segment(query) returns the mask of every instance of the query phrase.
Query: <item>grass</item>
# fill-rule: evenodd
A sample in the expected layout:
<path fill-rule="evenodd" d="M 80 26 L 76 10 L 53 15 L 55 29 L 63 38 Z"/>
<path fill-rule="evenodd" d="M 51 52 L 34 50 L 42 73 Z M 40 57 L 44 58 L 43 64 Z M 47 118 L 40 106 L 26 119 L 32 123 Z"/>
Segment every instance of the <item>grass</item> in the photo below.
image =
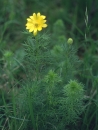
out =
<path fill-rule="evenodd" d="M 45 0 L 40 1 L 38 0 L 21 0 L 19 3 L 15 0 L 1 0 L 0 3 L 0 64 L 0 123 L 0 129 L 3 130 L 9 129 L 12 130 L 17 130 L 32 129 L 34 126 L 34 129 L 39 130 L 39 126 L 42 122 L 45 130 L 46 128 L 44 120 L 46 120 L 47 126 L 51 127 L 50 126 L 47 118 L 48 110 L 45 114 L 46 107 L 48 107 L 47 100 L 46 102 L 41 94 L 45 89 L 45 83 L 42 81 L 37 82 L 35 86 L 41 86 L 43 90 L 35 90 L 38 97 L 37 103 L 31 99 L 37 96 L 31 98 L 28 92 L 28 102 L 29 114 L 23 115 L 19 112 L 17 116 L 17 100 L 18 95 L 20 92 L 23 85 L 23 80 L 27 84 L 28 80 L 28 76 L 31 76 L 30 80 L 36 78 L 36 72 L 34 71 L 29 75 L 27 75 L 27 71 L 25 67 L 26 64 L 24 58 L 26 54 L 23 44 L 26 40 L 29 34 L 24 34 L 25 29 L 26 19 L 29 16 L 34 12 L 40 12 L 45 15 L 46 15 L 47 19 L 48 26 L 47 31 L 51 34 L 52 38 L 48 39 L 51 41 L 46 45 L 43 40 L 42 52 L 47 56 L 49 56 L 51 50 L 53 54 L 63 50 L 61 48 L 62 46 L 60 40 L 62 40 L 62 43 L 70 37 L 73 39 L 73 47 L 77 50 L 76 54 L 81 62 L 78 68 L 78 63 L 73 60 L 75 63 L 75 69 L 74 67 L 68 71 L 69 77 L 62 73 L 62 83 L 57 83 L 56 82 L 57 86 L 66 84 L 68 83 L 67 78 L 70 82 L 70 76 L 73 80 L 73 77 L 84 85 L 85 96 L 84 94 L 85 99 L 84 100 L 85 108 L 79 117 L 82 118 L 76 122 L 77 125 L 71 128 L 67 124 L 66 129 L 76 129 L 80 128 L 82 130 L 98 130 L 98 102 L 97 104 L 98 96 L 97 90 L 98 78 L 98 33 L 97 29 L 98 23 L 98 1 L 88 0 L 77 1 L 72 2 L 71 0 L 67 1 L 68 0 L 54 1 L 56 0 L 51 1 Z M 39 61 L 36 67 L 42 65 L 42 73 L 37 71 L 37 75 L 41 75 L 37 78 L 39 79 L 44 77 L 50 69 L 53 69 L 57 74 L 61 73 L 64 68 L 60 64 L 61 69 L 56 68 L 59 63 L 59 59 L 54 63 L 51 56 L 50 59 L 50 64 L 48 59 L 40 59 L 37 57 Z M 32 102 L 38 105 L 46 103 L 46 106 L 43 106 L 42 109 L 44 116 L 39 112 L 36 118 L 34 113 L 35 109 L 32 105 Z M 54 92 L 55 91 L 51 89 L 52 97 L 48 95 L 48 97 L 46 92 L 43 93 L 47 95 L 45 95 L 49 100 L 57 96 Z M 51 126 L 55 129 L 60 129 L 60 128 L 64 129 L 63 125 L 57 127 L 53 126 L 51 121 Z M 58 34 L 59 26 L 62 22 L 63 23 L 61 32 Z M 52 119 L 55 125 L 57 125 L 56 119 L 54 120 Z M 50 105 L 51 106 L 50 111 L 55 108 L 54 106 Z M 55 119 L 57 116 L 57 111 L 55 111 Z M 44 46 L 48 48 L 46 53 Z M 40 117 L 42 117 L 43 121 L 39 121 Z M 58 21 L 58 20 L 62 20 L 60 24 Z M 61 57 L 61 60 L 64 60 L 64 57 Z M 60 96 L 62 95 L 62 91 L 60 91 Z M 11 56 L 6 52 L 10 52 Z M 16 92 L 12 92 L 15 88 Z M 37 62 L 31 61 L 35 64 Z M 53 46 L 55 50 L 52 50 Z M 57 57 L 60 57 L 59 53 Z M 40 101 L 40 98 L 44 100 Z M 30 128 L 28 125 L 26 124 L 30 124 Z M 51 118 L 49 116 L 49 121 Z M 73 76 L 71 73 L 72 70 Z M 66 81 L 63 79 L 66 78 Z M 34 76 L 32 77 L 32 73 Z M 53 64 L 53 66 L 50 65 Z M 59 86 L 58 89 L 59 92 Z M 31 119 L 31 121 L 28 120 Z"/>

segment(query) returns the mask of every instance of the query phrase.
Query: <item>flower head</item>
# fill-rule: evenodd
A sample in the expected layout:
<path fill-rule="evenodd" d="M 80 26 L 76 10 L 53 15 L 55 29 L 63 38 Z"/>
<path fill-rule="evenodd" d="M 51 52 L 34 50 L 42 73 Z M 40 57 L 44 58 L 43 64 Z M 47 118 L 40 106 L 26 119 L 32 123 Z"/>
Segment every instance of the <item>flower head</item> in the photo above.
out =
<path fill-rule="evenodd" d="M 43 27 L 44 28 L 47 27 L 46 20 L 45 21 L 46 16 L 42 15 L 39 13 L 35 14 L 34 12 L 33 15 L 28 18 L 27 17 L 26 29 L 30 30 L 29 31 L 29 32 L 33 32 L 34 35 L 38 34 L 37 33 L 37 31 L 41 31 Z"/>

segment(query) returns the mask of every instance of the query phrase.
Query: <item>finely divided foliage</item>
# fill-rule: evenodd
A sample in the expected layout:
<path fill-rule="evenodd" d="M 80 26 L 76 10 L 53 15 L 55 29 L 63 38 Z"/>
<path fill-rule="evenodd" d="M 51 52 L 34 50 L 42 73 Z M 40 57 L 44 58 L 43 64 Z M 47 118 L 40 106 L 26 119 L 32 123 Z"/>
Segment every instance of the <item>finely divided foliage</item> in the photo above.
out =
<path fill-rule="evenodd" d="M 27 18 L 26 29 L 30 31 L 23 32 L 26 34 L 26 40 L 23 45 L 25 54 L 24 56 L 23 65 L 25 73 L 25 81 L 23 78 L 22 82 L 19 82 L 19 86 L 18 92 L 13 89 L 11 100 L 10 109 L 4 98 L 4 94 L 2 94 L 3 101 L 5 105 L 5 107 L 1 114 L 5 113 L 5 117 L 8 121 L 7 124 L 7 128 L 13 130 L 26 130 L 30 129 L 35 130 L 70 130 L 77 125 L 78 127 L 77 121 L 80 123 L 81 120 L 80 117 L 84 109 L 83 103 L 84 97 L 84 87 L 76 78 L 78 68 L 80 64 L 79 58 L 76 54 L 78 50 L 72 45 L 73 41 L 72 37 L 66 40 L 64 29 L 64 24 L 61 19 L 57 20 L 54 24 L 53 32 L 53 36 L 51 36 L 47 33 L 40 32 L 42 31 L 42 29 L 47 27 L 46 20 L 45 21 L 46 16 L 42 15 L 39 13 L 33 13 L 33 15 Z M 3 56 L 8 59 L 12 54 L 8 52 Z M 32 33 L 30 33 L 33 32 L 33 36 Z M 3 121 L 5 124 L 4 120 Z"/>

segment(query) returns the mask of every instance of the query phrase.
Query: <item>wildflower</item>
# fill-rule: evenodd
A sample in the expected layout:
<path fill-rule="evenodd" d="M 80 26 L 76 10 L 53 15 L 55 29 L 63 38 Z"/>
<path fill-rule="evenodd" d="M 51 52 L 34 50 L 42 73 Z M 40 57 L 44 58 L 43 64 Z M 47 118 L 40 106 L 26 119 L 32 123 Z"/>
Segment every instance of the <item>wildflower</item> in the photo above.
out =
<path fill-rule="evenodd" d="M 34 36 L 37 35 L 37 31 L 41 31 L 43 29 L 41 28 L 46 28 L 47 27 L 46 20 L 45 21 L 46 16 L 42 15 L 39 13 L 35 14 L 34 12 L 33 15 L 28 18 L 27 17 L 26 29 L 30 30 L 29 31 L 29 32 L 33 32 Z"/>
<path fill-rule="evenodd" d="M 67 41 L 68 44 L 72 44 L 73 43 L 73 39 L 71 38 L 70 37 Z"/>

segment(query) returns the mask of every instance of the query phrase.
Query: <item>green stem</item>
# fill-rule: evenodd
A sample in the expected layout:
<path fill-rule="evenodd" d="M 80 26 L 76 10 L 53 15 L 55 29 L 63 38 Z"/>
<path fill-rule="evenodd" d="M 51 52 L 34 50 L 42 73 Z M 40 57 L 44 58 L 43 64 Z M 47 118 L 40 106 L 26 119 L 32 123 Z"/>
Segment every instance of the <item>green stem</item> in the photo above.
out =
<path fill-rule="evenodd" d="M 15 99 L 14 94 L 14 90 L 13 88 L 12 97 L 13 110 L 14 117 L 16 117 L 16 110 Z M 15 123 L 15 128 L 13 129 L 17 130 L 17 127 L 16 120 L 15 118 L 14 125 Z"/>
<path fill-rule="evenodd" d="M 31 119 L 33 126 L 34 130 L 36 130 L 35 120 L 34 115 L 33 102 L 32 101 L 31 94 L 29 94 L 28 102 L 30 113 Z"/>
<path fill-rule="evenodd" d="M 36 53 L 36 81 L 38 81 L 39 77 L 39 61 L 40 63 L 39 56 L 39 43 L 37 38 L 35 39 L 36 41 L 36 50 L 37 48 Z"/>

